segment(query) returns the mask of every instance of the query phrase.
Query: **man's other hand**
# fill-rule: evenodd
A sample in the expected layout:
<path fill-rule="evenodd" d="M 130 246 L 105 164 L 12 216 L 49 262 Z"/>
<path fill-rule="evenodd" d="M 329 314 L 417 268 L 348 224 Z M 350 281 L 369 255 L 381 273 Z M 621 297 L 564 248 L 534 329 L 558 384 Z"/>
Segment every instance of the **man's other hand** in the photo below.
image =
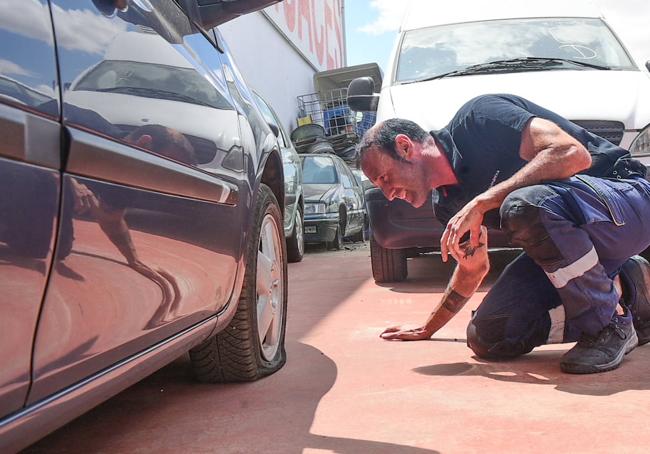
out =
<path fill-rule="evenodd" d="M 441 238 L 441 251 L 443 263 L 448 261 L 448 255 L 452 255 L 457 261 L 466 254 L 461 250 L 460 245 L 461 240 L 468 231 L 470 235 L 469 242 L 472 248 L 478 248 L 480 244 L 481 225 L 485 214 L 479 209 L 477 204 L 472 201 L 466 205 L 455 215 L 449 221 Z"/>
<path fill-rule="evenodd" d="M 404 329 L 399 326 L 395 326 L 386 329 L 380 336 L 382 339 L 389 340 L 415 341 L 422 340 L 426 340 L 430 338 L 432 334 L 424 327 L 420 327 L 412 329 Z"/>

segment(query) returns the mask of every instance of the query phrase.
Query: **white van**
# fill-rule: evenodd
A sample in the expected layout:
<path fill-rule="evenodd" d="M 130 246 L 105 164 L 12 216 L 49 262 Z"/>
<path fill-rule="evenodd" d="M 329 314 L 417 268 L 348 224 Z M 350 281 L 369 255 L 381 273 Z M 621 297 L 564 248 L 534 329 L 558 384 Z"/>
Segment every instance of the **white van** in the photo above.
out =
<path fill-rule="evenodd" d="M 573 2 L 535 4 L 509 1 L 491 2 L 488 8 L 441 8 L 437 2 L 415 0 L 405 15 L 380 93 L 376 94 L 369 79 L 357 79 L 350 84 L 348 102 L 354 110 L 377 110 L 377 121 L 398 117 L 414 120 L 427 130 L 442 129 L 464 103 L 478 95 L 490 93 L 509 93 L 522 96 L 571 120 L 618 145 L 628 149 L 648 167 L 650 162 L 650 78 L 647 70 L 637 65 L 606 20 L 590 4 Z M 418 211 L 404 206 L 402 201 L 387 202 L 374 193 L 368 203 L 371 228 L 373 273 L 377 281 L 403 280 L 406 276 L 406 256 L 420 248 L 438 249 L 442 227 L 435 222 L 430 207 Z"/>

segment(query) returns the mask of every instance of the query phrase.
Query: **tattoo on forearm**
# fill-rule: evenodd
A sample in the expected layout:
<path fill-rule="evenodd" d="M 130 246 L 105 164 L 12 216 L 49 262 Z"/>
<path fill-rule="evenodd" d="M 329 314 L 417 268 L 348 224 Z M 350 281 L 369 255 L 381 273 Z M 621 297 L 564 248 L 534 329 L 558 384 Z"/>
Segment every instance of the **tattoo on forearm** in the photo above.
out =
<path fill-rule="evenodd" d="M 469 299 L 468 297 L 464 297 L 453 289 L 449 288 L 445 293 L 443 297 L 442 306 L 448 311 L 454 314 L 458 313 L 463 307 Z"/>

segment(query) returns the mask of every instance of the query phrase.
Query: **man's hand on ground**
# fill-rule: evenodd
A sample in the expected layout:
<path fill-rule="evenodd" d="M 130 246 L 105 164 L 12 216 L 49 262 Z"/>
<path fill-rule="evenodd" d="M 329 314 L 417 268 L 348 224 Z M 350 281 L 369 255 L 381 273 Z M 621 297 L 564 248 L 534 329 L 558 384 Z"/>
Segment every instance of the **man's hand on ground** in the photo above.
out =
<path fill-rule="evenodd" d="M 396 340 L 411 341 L 426 340 L 430 338 L 432 334 L 424 327 L 420 327 L 412 329 L 404 329 L 399 326 L 395 326 L 386 329 L 385 331 L 381 333 L 380 338 L 387 340 Z"/>

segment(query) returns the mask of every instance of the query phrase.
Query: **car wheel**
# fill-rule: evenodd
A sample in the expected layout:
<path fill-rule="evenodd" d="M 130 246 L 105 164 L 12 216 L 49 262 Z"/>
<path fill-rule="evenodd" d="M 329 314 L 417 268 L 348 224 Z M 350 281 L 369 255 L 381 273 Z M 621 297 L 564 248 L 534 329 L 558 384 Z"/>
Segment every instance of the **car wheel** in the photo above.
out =
<path fill-rule="evenodd" d="M 372 272 L 375 282 L 380 283 L 397 282 L 405 280 L 407 276 L 407 259 L 405 250 L 397 249 L 387 249 L 380 246 L 372 235 L 370 239 L 371 261 Z"/>
<path fill-rule="evenodd" d="M 336 231 L 334 238 L 331 242 L 327 242 L 326 245 L 327 249 L 331 249 L 340 250 L 343 248 L 343 240 L 346 227 L 346 216 L 345 211 L 342 210 L 339 215 L 339 224 Z"/>
<path fill-rule="evenodd" d="M 293 233 L 287 240 L 287 250 L 288 260 L 290 263 L 294 263 L 302 261 L 304 254 L 304 231 L 303 210 L 301 206 L 299 205 L 296 210 Z"/>
<path fill-rule="evenodd" d="M 363 242 L 367 241 L 366 232 L 367 221 L 367 217 L 365 215 L 364 217 L 364 221 L 360 231 L 352 236 L 351 239 L 355 242 Z"/>
<path fill-rule="evenodd" d="M 250 381 L 258 379 L 273 373 L 281 368 L 286 361 L 285 338 L 287 307 L 287 272 L 285 244 L 282 233 L 282 217 L 278 202 L 268 186 L 261 184 L 258 192 L 254 215 L 255 223 L 252 234 L 246 246 L 246 268 L 243 287 L 236 312 L 229 325 L 223 330 L 190 351 L 190 355 L 195 374 L 200 381 L 213 383 Z"/>

